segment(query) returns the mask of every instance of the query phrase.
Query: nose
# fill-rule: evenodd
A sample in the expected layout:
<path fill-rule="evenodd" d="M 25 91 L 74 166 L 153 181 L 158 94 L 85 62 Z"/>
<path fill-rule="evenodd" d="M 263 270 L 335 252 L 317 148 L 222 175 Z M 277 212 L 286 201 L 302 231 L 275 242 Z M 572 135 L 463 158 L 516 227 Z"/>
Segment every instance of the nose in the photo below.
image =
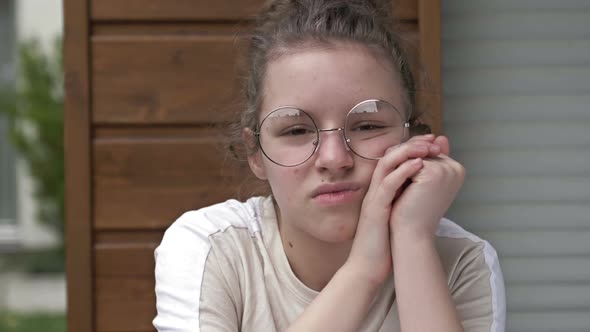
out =
<path fill-rule="evenodd" d="M 343 132 L 343 128 L 336 128 L 334 129 L 320 130 L 320 138 L 316 152 L 318 155 L 315 162 L 317 167 L 324 169 L 335 170 L 345 170 L 351 168 L 354 162 L 352 154 L 347 144 L 346 144 Z"/>

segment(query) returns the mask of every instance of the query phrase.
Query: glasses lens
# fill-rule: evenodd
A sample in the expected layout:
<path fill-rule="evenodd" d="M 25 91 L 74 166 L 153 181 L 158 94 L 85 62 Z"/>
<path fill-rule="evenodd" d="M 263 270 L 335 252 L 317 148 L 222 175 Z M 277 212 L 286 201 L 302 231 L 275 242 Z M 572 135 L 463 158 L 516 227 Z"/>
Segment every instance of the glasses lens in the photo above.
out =
<path fill-rule="evenodd" d="M 401 113 L 389 103 L 377 100 L 369 100 L 359 104 L 352 109 L 347 116 L 345 130 L 345 134 L 348 144 L 352 151 L 363 158 L 372 159 L 377 159 L 383 157 L 385 152 L 389 147 L 398 145 L 403 142 L 406 133 L 405 126 L 405 120 Z"/>
<path fill-rule="evenodd" d="M 295 108 L 280 108 L 270 113 L 265 117 L 260 126 L 259 137 L 260 146 L 264 154 L 272 161 L 280 165 L 287 166 L 294 166 L 303 163 L 313 154 L 318 141 L 318 134 L 317 129 L 312 119 L 307 113 Z"/>

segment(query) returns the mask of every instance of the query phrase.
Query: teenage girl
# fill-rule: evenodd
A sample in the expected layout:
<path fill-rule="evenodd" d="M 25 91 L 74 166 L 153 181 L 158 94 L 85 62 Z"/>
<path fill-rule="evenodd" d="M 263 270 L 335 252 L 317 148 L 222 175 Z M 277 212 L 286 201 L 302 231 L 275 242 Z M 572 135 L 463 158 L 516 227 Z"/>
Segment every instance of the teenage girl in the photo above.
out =
<path fill-rule="evenodd" d="M 387 5 L 367 0 L 271 0 L 258 18 L 249 43 L 249 76 L 245 86 L 248 103 L 240 118 L 237 143 L 246 147 L 248 164 L 255 176 L 269 183 L 271 194 L 266 197 L 253 197 L 244 202 L 233 200 L 183 214 L 167 231 L 156 253 L 156 274 L 157 316 L 153 322 L 158 331 L 225 331 L 229 332 L 246 331 L 384 331 L 450 331 L 504 331 L 505 306 L 503 282 L 497 256 L 491 245 L 443 217 L 464 181 L 465 169 L 450 157 L 447 137 L 431 135 L 410 135 L 420 122 L 415 107 L 415 85 L 392 25 L 393 19 Z"/>

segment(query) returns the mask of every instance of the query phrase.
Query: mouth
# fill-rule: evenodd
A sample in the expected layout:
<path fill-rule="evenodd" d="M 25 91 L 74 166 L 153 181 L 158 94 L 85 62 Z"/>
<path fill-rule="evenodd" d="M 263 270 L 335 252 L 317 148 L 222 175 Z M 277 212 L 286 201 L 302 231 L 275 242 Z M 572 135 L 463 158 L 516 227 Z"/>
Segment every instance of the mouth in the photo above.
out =
<path fill-rule="evenodd" d="M 311 196 L 313 200 L 323 205 L 329 205 L 347 203 L 355 199 L 359 195 L 361 186 L 353 183 L 337 183 L 335 184 L 327 184 L 320 186 L 313 191 Z"/>

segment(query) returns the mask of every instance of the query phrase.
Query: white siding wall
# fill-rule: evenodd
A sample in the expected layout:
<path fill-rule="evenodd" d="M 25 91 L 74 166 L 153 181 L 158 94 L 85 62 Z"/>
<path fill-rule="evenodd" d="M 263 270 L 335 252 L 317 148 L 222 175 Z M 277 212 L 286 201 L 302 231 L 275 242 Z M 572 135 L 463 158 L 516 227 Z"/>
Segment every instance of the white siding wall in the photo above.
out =
<path fill-rule="evenodd" d="M 534 331 L 590 331 L 590 0 L 470 0 L 442 0 L 442 19 L 444 130 L 451 140 L 452 155 L 466 166 L 468 173 L 467 182 L 450 212 L 449 217 L 490 241 L 499 253 L 506 283 L 508 313 L 507 332 Z"/>

